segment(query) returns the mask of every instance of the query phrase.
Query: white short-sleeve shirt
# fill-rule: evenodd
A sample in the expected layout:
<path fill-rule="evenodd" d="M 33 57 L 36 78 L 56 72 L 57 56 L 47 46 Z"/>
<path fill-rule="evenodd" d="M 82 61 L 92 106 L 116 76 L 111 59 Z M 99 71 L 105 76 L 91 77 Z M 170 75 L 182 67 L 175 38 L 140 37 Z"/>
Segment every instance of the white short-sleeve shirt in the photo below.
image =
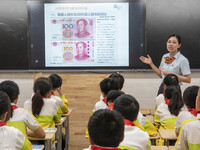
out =
<path fill-rule="evenodd" d="M 6 126 L 2 126 L 1 128 L 0 126 L 0 149 L 3 150 L 19 150 L 23 147 L 25 139 L 25 136 L 17 129 L 13 127 Z"/>
<path fill-rule="evenodd" d="M 165 71 L 166 69 L 166 71 L 174 73 L 182 76 L 191 74 L 189 63 L 188 59 L 185 57 L 179 52 L 177 52 L 177 54 L 173 57 L 177 58 L 172 62 L 168 64 L 166 63 L 165 62 L 165 57 L 170 57 L 170 53 L 168 53 L 164 55 L 163 55 L 160 65 L 160 67 L 164 68 Z M 162 72 L 162 78 L 164 79 L 165 76 Z"/>

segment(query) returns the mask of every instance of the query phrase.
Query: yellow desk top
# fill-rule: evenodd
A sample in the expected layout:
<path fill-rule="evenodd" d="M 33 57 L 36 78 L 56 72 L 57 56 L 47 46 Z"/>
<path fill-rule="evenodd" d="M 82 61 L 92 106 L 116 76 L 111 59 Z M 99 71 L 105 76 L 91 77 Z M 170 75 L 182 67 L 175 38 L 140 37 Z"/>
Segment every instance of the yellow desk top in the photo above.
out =
<path fill-rule="evenodd" d="M 175 129 L 158 129 L 158 131 L 160 135 L 163 140 L 177 140 L 177 137 L 175 133 Z"/>

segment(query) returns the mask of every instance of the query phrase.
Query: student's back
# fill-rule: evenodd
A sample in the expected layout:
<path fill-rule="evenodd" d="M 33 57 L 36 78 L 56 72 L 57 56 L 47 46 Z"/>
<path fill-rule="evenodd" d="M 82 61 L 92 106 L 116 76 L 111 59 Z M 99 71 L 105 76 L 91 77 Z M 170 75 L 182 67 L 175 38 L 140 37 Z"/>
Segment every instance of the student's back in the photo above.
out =
<path fill-rule="evenodd" d="M 10 102 L 9 98 L 5 92 L 0 91 L 0 149 L 3 150 L 32 150 L 32 147 L 30 142 L 19 130 L 13 127 L 10 127 L 6 125 L 5 120 L 7 116 L 8 112 L 10 108 Z M 9 115 L 7 119 L 9 119 L 10 116 Z"/>
<path fill-rule="evenodd" d="M 31 144 L 23 134 L 17 129 L 13 127 L 10 127 L 5 125 L 5 126 L 0 127 L 0 149 L 3 150 L 32 150 L 32 148 Z"/>
<path fill-rule="evenodd" d="M 199 120 L 200 118 L 195 118 L 197 119 L 186 120 L 183 122 L 178 139 L 176 143 L 176 149 L 179 150 L 199 150 L 200 148 L 200 133 L 199 135 L 200 127 L 200 120 Z"/>
<path fill-rule="evenodd" d="M 40 128 L 38 121 L 36 121 L 36 119 L 29 111 L 22 108 L 18 108 L 16 105 L 16 104 L 18 100 L 19 90 L 18 86 L 15 82 L 8 80 L 4 81 L 0 84 L 0 90 L 4 91 L 9 97 L 11 101 L 12 108 L 12 113 L 11 118 L 7 121 L 7 125 L 10 126 L 12 126 L 18 129 L 27 137 L 27 127 L 31 130 L 33 131 L 40 130 L 41 134 L 38 134 L 38 137 L 44 137 L 45 135 L 44 131 L 41 129 Z"/>
<path fill-rule="evenodd" d="M 97 102 L 94 107 L 92 113 L 93 113 L 98 110 L 101 109 L 106 109 L 108 107 L 106 101 L 106 97 L 109 91 L 113 90 L 117 90 L 119 89 L 118 84 L 119 83 L 116 83 L 114 79 L 110 78 L 106 78 L 104 79 L 100 82 L 100 86 L 101 92 L 103 96 L 103 99 L 102 100 Z"/>
<path fill-rule="evenodd" d="M 55 122 L 59 122 L 60 120 L 61 110 L 59 109 L 59 105 L 55 99 L 49 98 L 43 98 L 44 102 L 43 106 L 39 115 L 35 116 L 37 120 L 42 128 L 54 128 L 55 126 Z M 24 108 L 25 108 L 32 112 L 32 100 L 31 99 L 27 100 L 24 104 Z"/>
<path fill-rule="evenodd" d="M 24 108 L 25 108 L 32 112 L 33 114 L 37 119 L 37 120 L 42 128 L 54 128 L 55 126 L 55 122 L 59 122 L 61 117 L 61 110 L 58 103 L 55 99 L 50 98 L 51 94 L 51 85 L 49 80 L 50 79 L 41 77 L 36 80 L 34 84 L 34 94 L 32 98 L 32 99 L 27 100 L 24 104 Z"/>
<path fill-rule="evenodd" d="M 164 91 L 168 86 L 172 85 L 177 86 L 179 86 L 179 84 L 178 77 L 174 74 L 169 74 L 166 76 L 165 77 L 163 81 L 164 87 Z M 156 101 L 155 112 L 157 108 L 160 104 L 165 103 L 165 100 L 164 93 L 160 94 L 156 97 Z"/>
<path fill-rule="evenodd" d="M 136 99 L 132 96 L 127 94 L 122 94 L 124 95 L 119 96 L 115 102 L 114 105 L 113 109 L 121 113 L 124 118 L 125 127 L 124 134 L 124 140 L 121 142 L 119 147 L 121 148 L 135 150 L 148 150 L 151 148 L 151 144 L 148 133 L 141 130 L 140 128 L 136 127 L 134 123 L 132 122 L 134 121 L 138 118 L 137 117 L 139 110 L 139 104 Z"/>
<path fill-rule="evenodd" d="M 16 108 L 13 110 L 13 114 L 12 118 L 9 119 L 7 123 L 8 126 L 12 126 L 18 129 L 26 136 L 27 136 L 27 127 L 31 130 L 33 131 L 37 129 L 39 126 L 39 124 L 35 117 L 27 110 L 22 108 Z"/>
<path fill-rule="evenodd" d="M 69 109 L 68 111 L 68 101 L 65 97 L 65 96 L 62 92 L 62 87 L 61 89 L 62 83 L 62 79 L 59 75 L 55 74 L 51 74 L 49 77 L 50 81 L 51 79 L 52 85 L 52 90 L 53 90 L 51 94 L 51 98 L 55 99 L 59 104 L 60 107 L 62 111 L 62 113 L 68 113 Z M 57 91 L 59 95 L 60 96 L 55 95 L 55 91 Z"/>
<path fill-rule="evenodd" d="M 170 129 L 174 129 L 175 125 L 175 122 L 180 111 L 184 109 L 184 107 L 180 89 L 176 86 L 170 86 L 166 88 L 165 93 L 165 103 L 160 104 L 158 107 L 154 117 L 154 121 L 161 124 L 160 128 Z"/>
<path fill-rule="evenodd" d="M 198 110 L 194 109 L 196 108 L 196 98 L 198 93 L 199 87 L 200 86 L 191 86 L 186 88 L 183 94 L 183 97 L 184 103 L 188 110 L 187 111 L 183 111 L 179 114 L 175 124 L 175 127 L 177 135 L 178 135 L 182 124 L 184 120 L 187 120 L 196 118 L 198 114 Z"/>
<path fill-rule="evenodd" d="M 101 109 L 99 110 L 94 112 L 94 113 L 90 118 L 88 123 L 88 127 L 90 138 L 89 136 L 91 145 L 89 148 L 83 150 L 122 150 L 119 148 L 117 148 L 120 142 L 123 140 L 124 124 L 122 116 L 117 112 L 113 110 L 105 109 Z"/>

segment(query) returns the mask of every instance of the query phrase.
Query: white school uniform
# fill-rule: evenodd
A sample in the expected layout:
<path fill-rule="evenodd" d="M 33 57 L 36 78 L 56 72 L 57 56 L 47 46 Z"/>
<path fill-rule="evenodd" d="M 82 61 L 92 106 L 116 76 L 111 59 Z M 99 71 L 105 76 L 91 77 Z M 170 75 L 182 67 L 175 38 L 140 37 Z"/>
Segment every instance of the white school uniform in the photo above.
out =
<path fill-rule="evenodd" d="M 51 95 L 51 98 L 55 99 L 58 103 L 63 113 L 68 112 L 68 109 L 66 105 L 60 97 L 55 95 Z"/>
<path fill-rule="evenodd" d="M 175 123 L 175 129 L 178 134 L 179 134 L 180 130 L 182 124 L 185 120 L 194 119 L 197 117 L 195 116 L 188 111 L 181 111 L 183 112 L 179 112 L 181 113 L 179 114 L 177 119 Z"/>
<path fill-rule="evenodd" d="M 177 150 L 199 150 L 200 148 L 200 122 L 199 118 L 195 118 L 197 119 L 187 120 L 184 121 L 182 126 L 181 129 L 176 145 Z"/>
<path fill-rule="evenodd" d="M 149 139 L 150 141 L 150 138 L 147 132 L 142 131 L 142 130 L 135 126 L 127 125 L 125 125 L 124 136 L 124 140 L 120 143 L 119 148 L 123 148 L 126 149 L 130 148 L 138 150 L 146 150 L 150 149 L 151 145 Z"/>
<path fill-rule="evenodd" d="M 168 105 L 164 103 L 163 103 L 159 105 L 156 112 L 155 119 L 156 117 L 155 122 L 159 122 L 161 123 L 161 127 L 168 128 L 174 128 L 175 126 L 175 122 L 177 118 L 178 117 L 170 113 L 169 108 L 168 110 Z M 184 107 L 181 110 L 183 111 L 187 109 Z"/>
<path fill-rule="evenodd" d="M 22 132 L 17 129 L 13 127 L 5 126 L 1 126 L 0 129 L 0 150 L 28 150 L 32 149 L 32 147 L 30 141 L 28 141 L 22 133 Z"/>
<path fill-rule="evenodd" d="M 145 123 L 146 123 L 146 119 L 142 114 L 141 112 L 138 112 L 138 118 L 137 118 L 141 126 L 144 127 Z"/>
<path fill-rule="evenodd" d="M 161 103 L 165 103 L 165 99 L 163 94 L 159 94 L 156 98 L 156 107 L 155 105 L 156 109 Z"/>
<path fill-rule="evenodd" d="M 55 128 L 55 122 L 59 122 L 60 120 L 61 114 L 61 110 L 59 104 L 55 99 L 49 98 L 43 98 L 44 104 L 39 115 L 39 116 L 35 117 L 37 118 L 37 120 L 42 128 Z M 32 111 L 32 100 L 30 99 L 26 101 L 25 100 L 24 107 L 24 108 L 28 109 L 31 113 Z"/>
<path fill-rule="evenodd" d="M 27 126 L 30 130 L 35 131 L 39 126 L 39 124 L 35 117 L 27 110 L 23 108 L 17 108 L 13 110 L 13 114 L 12 118 L 11 118 L 7 121 L 7 125 L 10 126 L 12 126 L 18 129 L 27 137 Z M 12 103 L 11 103 L 11 105 L 16 105 Z"/>
<path fill-rule="evenodd" d="M 103 100 L 99 101 L 96 103 L 92 112 L 94 113 L 96 111 L 100 109 L 107 109 L 108 107 L 106 103 L 105 104 L 105 99 L 101 99 Z"/>

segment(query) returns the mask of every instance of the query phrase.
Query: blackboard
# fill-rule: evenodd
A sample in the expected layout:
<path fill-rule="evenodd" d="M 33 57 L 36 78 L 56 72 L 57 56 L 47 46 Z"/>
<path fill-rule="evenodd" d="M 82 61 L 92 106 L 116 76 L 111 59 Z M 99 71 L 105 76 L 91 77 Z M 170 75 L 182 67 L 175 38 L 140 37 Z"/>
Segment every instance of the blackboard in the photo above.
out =
<path fill-rule="evenodd" d="M 186 57 L 187 57 L 190 63 L 190 67 L 194 69 L 200 69 L 200 59 L 198 58 L 200 55 L 200 10 L 199 12 L 200 6 L 200 0 L 146 0 L 146 27 L 147 25 L 146 34 L 146 45 L 147 43 L 146 51 L 152 58 L 155 65 L 159 66 L 163 54 L 167 53 L 166 44 L 167 39 L 170 34 L 176 34 L 180 35 L 182 40 L 182 44 L 180 52 Z"/>
<path fill-rule="evenodd" d="M 28 44 L 27 35 L 27 5 L 26 1 L 16 1 L 1 0 L 0 3 L 0 69 L 3 70 L 28 70 L 28 47 L 27 49 Z"/>

